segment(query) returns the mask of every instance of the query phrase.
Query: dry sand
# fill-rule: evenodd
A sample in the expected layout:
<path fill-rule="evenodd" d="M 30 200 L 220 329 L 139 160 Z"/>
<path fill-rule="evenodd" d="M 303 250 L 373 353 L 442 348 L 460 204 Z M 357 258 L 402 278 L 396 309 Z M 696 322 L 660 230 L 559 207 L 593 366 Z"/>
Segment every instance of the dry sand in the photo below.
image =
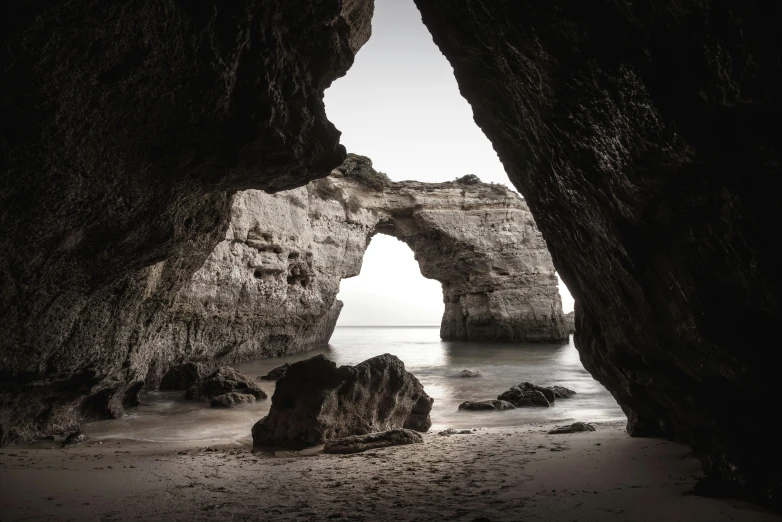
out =
<path fill-rule="evenodd" d="M 53 443 L 40 443 L 33 448 L 9 447 L 0 449 L 0 520 L 348 520 L 635 521 L 782 521 L 782 517 L 743 501 L 695 497 L 691 490 L 702 468 L 686 447 L 663 440 L 629 438 L 618 423 L 599 425 L 597 432 L 547 436 L 550 426 L 481 429 L 469 435 L 440 436 L 435 433 L 425 435 L 425 443 L 344 456 L 324 455 L 317 448 L 303 452 L 252 453 L 248 440 L 221 445 L 154 443 L 119 441 L 90 442 L 68 449 L 53 448 Z"/>

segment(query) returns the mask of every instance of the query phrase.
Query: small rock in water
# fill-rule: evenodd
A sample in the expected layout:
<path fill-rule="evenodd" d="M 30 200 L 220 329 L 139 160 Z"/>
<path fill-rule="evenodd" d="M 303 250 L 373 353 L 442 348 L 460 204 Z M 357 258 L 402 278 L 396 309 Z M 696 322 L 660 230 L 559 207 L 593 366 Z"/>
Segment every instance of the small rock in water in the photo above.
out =
<path fill-rule="evenodd" d="M 258 379 L 261 380 L 277 381 L 285 375 L 290 365 L 287 363 L 279 367 L 275 368 L 269 372 L 264 376 L 259 376 Z"/>
<path fill-rule="evenodd" d="M 85 442 L 88 438 L 86 434 L 82 431 L 77 431 L 67 436 L 62 445 L 63 448 L 69 447 L 75 445 Z"/>
<path fill-rule="evenodd" d="M 359 435 L 329 441 L 325 444 L 323 452 L 327 454 L 348 454 L 361 452 L 369 450 L 393 446 L 402 445 L 423 443 L 423 438 L 418 432 L 407 429 L 394 429 L 396 430 Z"/>
<path fill-rule="evenodd" d="M 497 399 L 507 401 L 518 407 L 524 407 L 535 406 L 548 407 L 552 404 L 541 390 L 530 387 L 524 386 L 529 383 L 522 383 L 522 385 L 513 387 L 509 390 L 499 395 Z M 553 397 L 553 392 L 547 390 Z"/>
<path fill-rule="evenodd" d="M 515 406 L 510 402 L 503 400 L 485 400 L 483 401 L 467 401 L 460 404 L 458 408 L 459 410 L 482 411 L 499 411 L 515 409 Z"/>
<path fill-rule="evenodd" d="M 554 392 L 556 399 L 562 399 L 571 398 L 577 394 L 576 392 L 567 388 L 560 386 L 551 386 L 546 388 Z"/>
<path fill-rule="evenodd" d="M 223 394 L 211 399 L 210 406 L 214 408 L 233 408 L 239 406 L 255 403 L 256 397 L 250 394 L 234 392 Z"/>
<path fill-rule="evenodd" d="M 481 377 L 482 375 L 480 371 L 475 371 L 467 370 L 465 369 L 456 374 L 455 377 L 466 378 L 470 378 Z"/>
<path fill-rule="evenodd" d="M 582 422 L 577 422 L 567 426 L 560 427 L 547 432 L 550 434 L 566 434 L 571 433 L 592 431 L 596 431 L 595 427 L 590 424 Z"/>

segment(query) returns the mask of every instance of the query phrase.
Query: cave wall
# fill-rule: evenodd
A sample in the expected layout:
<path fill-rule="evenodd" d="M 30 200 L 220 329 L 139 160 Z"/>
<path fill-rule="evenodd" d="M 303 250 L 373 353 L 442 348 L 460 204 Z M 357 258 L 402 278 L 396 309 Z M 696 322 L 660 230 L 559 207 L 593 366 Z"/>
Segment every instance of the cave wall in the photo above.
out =
<path fill-rule="evenodd" d="M 181 291 L 153 342 L 158 356 L 152 363 L 147 382 L 152 387 L 169 367 L 188 361 L 223 363 L 291 354 L 325 345 L 332 334 L 343 303 L 336 299 L 341 279 L 359 275 L 363 257 L 374 233 L 389 234 L 405 242 L 413 251 L 424 276 L 442 282 L 445 307 L 440 336 L 448 340 L 535 341 L 555 342 L 568 340 L 554 268 L 545 243 L 523 199 L 503 186 L 487 184 L 390 182 L 381 179 L 368 158 L 349 153 L 347 160 L 327 178 L 314 181 L 305 187 L 272 194 L 251 190 L 238 193 L 234 198 L 229 228 L 225 237 Z"/>
<path fill-rule="evenodd" d="M 586 369 L 612 392 L 627 414 L 630 434 L 674 437 L 692 444 L 710 478 L 781 506 L 782 449 L 758 443 L 767 428 L 768 413 L 775 411 L 778 326 L 781 318 L 779 237 L 782 142 L 782 65 L 779 29 L 782 13 L 779 3 L 653 0 L 647 2 L 554 0 L 550 2 L 415 0 L 426 26 L 453 68 L 462 94 L 472 106 L 475 120 L 494 145 L 510 177 L 526 199 L 551 250 L 555 266 L 577 302 L 575 342 Z"/>
<path fill-rule="evenodd" d="M 71 429 L 83 418 L 119 416 L 125 404 L 132 404 L 156 348 L 150 344 L 178 292 L 227 232 L 232 192 L 251 188 L 275 191 L 303 185 L 312 179 L 326 175 L 346 157 L 337 131 L 324 115 L 323 91 L 352 65 L 354 55 L 369 36 L 372 0 L 200 2 L 161 2 L 102 1 L 58 2 L 12 0 L 1 5 L 2 65 L 0 224 L 0 444 L 29 440 L 38 435 Z"/>

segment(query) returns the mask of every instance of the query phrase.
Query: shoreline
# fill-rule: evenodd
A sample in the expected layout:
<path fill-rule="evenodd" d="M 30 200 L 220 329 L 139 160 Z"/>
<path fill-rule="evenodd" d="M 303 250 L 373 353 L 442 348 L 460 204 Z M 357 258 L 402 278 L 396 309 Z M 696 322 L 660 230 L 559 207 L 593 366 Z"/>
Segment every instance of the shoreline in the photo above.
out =
<path fill-rule="evenodd" d="M 424 443 L 346 455 L 324 455 L 319 447 L 301 451 L 252 452 L 250 438 L 234 441 L 225 440 L 166 443 L 120 440 L 91 441 L 66 449 L 50 449 L 54 444 L 47 440 L 32 445 L 0 448 L 0 520 L 272 520 L 553 520 L 638 521 L 684 520 L 782 521 L 782 517 L 747 501 L 696 497 L 691 492 L 702 468 L 686 446 L 664 440 L 630 438 L 624 431 L 624 422 L 594 423 L 598 431 L 552 436 L 545 432 L 557 423 L 511 428 L 478 428 L 470 434 L 442 436 L 433 431 L 424 435 Z"/>

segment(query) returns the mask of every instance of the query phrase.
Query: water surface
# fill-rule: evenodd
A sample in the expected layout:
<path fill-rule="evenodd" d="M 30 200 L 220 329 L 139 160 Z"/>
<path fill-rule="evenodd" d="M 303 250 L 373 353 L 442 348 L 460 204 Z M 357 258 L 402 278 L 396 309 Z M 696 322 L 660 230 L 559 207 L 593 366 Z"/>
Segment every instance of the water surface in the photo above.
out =
<path fill-rule="evenodd" d="M 291 356 L 240 363 L 234 366 L 251 378 L 266 374 L 275 367 L 323 354 L 340 365 L 358 363 L 376 355 L 390 353 L 399 357 L 424 386 L 427 393 L 435 399 L 432 412 L 433 429 L 514 426 L 565 421 L 608 421 L 625 419 L 623 413 L 611 395 L 583 369 L 573 344 L 521 344 L 465 342 L 444 342 L 439 339 L 439 327 L 338 327 L 328 348 Z M 141 394 L 142 405 L 129 411 L 123 419 L 89 423 L 86 428 L 92 437 L 117 437 L 159 441 L 234 439 L 247 437 L 253 424 L 268 412 L 272 400 L 259 401 L 255 405 L 231 410 L 209 408 L 207 404 L 184 401 L 182 392 L 149 392 Z M 522 408 L 501 412 L 476 412 L 458 411 L 458 405 L 467 400 L 493 399 L 511 386 L 526 381 L 545 386 L 560 385 L 577 391 L 578 396 L 558 401 L 551 408 Z M 454 376 L 464 369 L 481 372 L 481 378 L 462 378 Z M 272 397 L 274 382 L 260 381 L 261 387 Z"/>

